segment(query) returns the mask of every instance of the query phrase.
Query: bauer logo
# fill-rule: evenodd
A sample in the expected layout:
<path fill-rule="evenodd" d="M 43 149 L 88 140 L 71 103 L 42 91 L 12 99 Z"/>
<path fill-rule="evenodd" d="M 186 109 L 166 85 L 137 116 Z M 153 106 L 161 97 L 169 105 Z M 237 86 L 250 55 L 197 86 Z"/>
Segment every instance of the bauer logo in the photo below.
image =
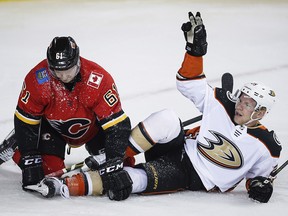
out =
<path fill-rule="evenodd" d="M 42 84 L 49 81 L 49 78 L 46 68 L 43 68 L 36 71 L 36 78 L 39 84 Z"/>
<path fill-rule="evenodd" d="M 92 72 L 89 77 L 87 84 L 88 85 L 94 88 L 98 89 L 100 85 L 103 78 L 103 75 L 95 72 Z"/>

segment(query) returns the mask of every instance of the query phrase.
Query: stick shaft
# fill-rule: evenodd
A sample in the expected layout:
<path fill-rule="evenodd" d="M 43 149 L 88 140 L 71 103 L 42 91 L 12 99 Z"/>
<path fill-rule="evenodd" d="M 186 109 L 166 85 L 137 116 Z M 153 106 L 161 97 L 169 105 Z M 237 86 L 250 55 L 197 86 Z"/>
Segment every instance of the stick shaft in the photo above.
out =
<path fill-rule="evenodd" d="M 84 160 L 83 162 L 78 163 L 62 169 L 51 173 L 45 176 L 46 177 L 60 177 L 64 174 L 66 173 L 77 169 L 83 167 L 84 163 Z"/>
<path fill-rule="evenodd" d="M 201 120 L 202 119 L 202 115 L 200 115 L 198 116 L 193 118 L 185 121 L 182 123 L 183 127 L 185 127 L 189 125 L 197 122 Z"/>
<path fill-rule="evenodd" d="M 288 160 L 286 160 L 281 166 L 271 173 L 270 177 L 274 178 L 272 177 L 274 177 L 288 165 Z"/>

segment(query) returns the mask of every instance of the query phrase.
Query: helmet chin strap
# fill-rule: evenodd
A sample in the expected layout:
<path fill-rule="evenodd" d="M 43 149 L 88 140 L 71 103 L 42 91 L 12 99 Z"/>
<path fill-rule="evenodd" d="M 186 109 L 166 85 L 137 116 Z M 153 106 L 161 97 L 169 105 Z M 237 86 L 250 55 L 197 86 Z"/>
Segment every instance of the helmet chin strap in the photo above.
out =
<path fill-rule="evenodd" d="M 243 124 L 246 126 L 254 121 L 257 121 L 263 119 L 261 118 L 257 118 L 253 119 L 253 116 L 255 112 L 254 110 L 251 114 L 250 119 L 251 120 L 249 120 L 245 123 Z"/>

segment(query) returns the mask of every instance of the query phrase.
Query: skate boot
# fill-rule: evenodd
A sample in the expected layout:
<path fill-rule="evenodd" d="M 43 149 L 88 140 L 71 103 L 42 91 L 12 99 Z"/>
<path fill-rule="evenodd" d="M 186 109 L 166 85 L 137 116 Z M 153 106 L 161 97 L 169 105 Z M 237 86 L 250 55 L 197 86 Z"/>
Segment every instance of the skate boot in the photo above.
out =
<path fill-rule="evenodd" d="M 64 184 L 64 180 L 63 179 L 59 179 L 55 177 L 47 177 L 49 178 L 44 178 L 40 183 L 41 185 L 41 183 L 47 186 L 48 188 L 48 192 L 46 196 L 44 197 L 50 198 L 55 196 L 56 195 L 61 195 L 61 197 L 65 198 L 69 198 L 69 190 L 66 184 Z"/>
<path fill-rule="evenodd" d="M 63 179 L 59 179 L 55 177 L 45 177 L 41 182 L 36 185 L 29 185 L 25 187 L 25 189 L 38 192 L 39 193 L 43 196 L 47 198 L 51 198 L 55 196 L 59 195 L 64 198 L 69 198 L 70 196 L 68 188 Z"/>
<path fill-rule="evenodd" d="M 11 159 L 13 155 L 16 148 L 17 148 L 17 144 L 14 130 L 9 133 L 9 134 L 5 139 L 0 145 L 0 165 L 5 162 Z"/>

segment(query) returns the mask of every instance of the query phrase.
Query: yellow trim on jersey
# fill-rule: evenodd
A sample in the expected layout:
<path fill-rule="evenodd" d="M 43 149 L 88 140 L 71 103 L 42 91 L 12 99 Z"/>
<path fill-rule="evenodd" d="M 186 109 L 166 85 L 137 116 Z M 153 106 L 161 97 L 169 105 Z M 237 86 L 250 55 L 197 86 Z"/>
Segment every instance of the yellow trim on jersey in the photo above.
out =
<path fill-rule="evenodd" d="M 29 124 L 30 125 L 35 125 L 40 124 L 40 120 L 37 120 L 29 118 L 26 117 L 21 114 L 20 114 L 16 109 L 15 114 L 17 118 L 25 123 Z"/>
<path fill-rule="evenodd" d="M 111 127 L 112 126 L 113 126 L 122 121 L 126 119 L 127 117 L 127 116 L 124 112 L 122 115 L 114 119 L 113 119 L 110 121 L 102 125 L 102 128 L 105 130 Z"/>

